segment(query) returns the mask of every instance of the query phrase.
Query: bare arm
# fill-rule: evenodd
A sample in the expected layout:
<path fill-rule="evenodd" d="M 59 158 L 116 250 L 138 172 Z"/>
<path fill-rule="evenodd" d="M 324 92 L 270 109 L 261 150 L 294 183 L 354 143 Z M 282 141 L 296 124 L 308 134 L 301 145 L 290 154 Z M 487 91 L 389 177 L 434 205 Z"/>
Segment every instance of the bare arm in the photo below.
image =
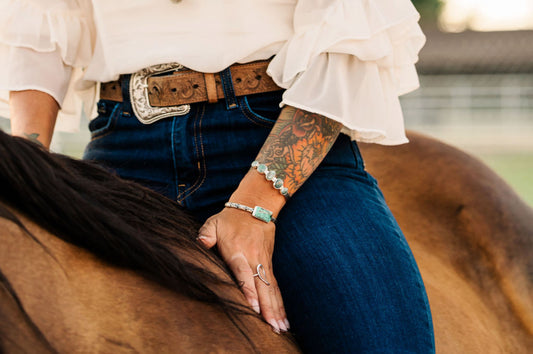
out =
<path fill-rule="evenodd" d="M 287 330 L 288 326 L 283 301 L 272 270 L 272 255 L 274 247 L 275 228 L 272 223 L 265 223 L 254 218 L 237 209 L 227 208 L 209 219 L 200 230 L 200 239 L 207 247 L 212 247 L 216 244 L 222 256 L 240 282 L 245 296 L 254 309 L 261 312 L 266 321 L 271 324 L 276 332 Z M 291 107 L 285 107 L 260 151 L 257 160 L 276 172 L 276 176 L 284 179 L 284 185 L 288 188 L 291 195 L 307 180 L 329 151 L 342 129 L 342 124 L 322 116 Z M 285 203 L 285 199 L 263 175 L 251 169 L 246 175 L 230 198 L 230 201 L 253 207 L 257 205 L 272 211 L 275 218 Z M 259 278 L 254 276 L 258 263 L 264 266 L 270 286 L 263 283 Z"/>
<path fill-rule="evenodd" d="M 49 148 L 59 108 L 58 104 L 53 97 L 46 93 L 35 90 L 26 90 L 22 91 L 11 91 L 9 100 L 11 120 L 12 135 L 24 137 L 42 145 L 47 148 Z"/>
<path fill-rule="evenodd" d="M 287 106 L 282 111 L 277 121 L 255 160 L 266 165 L 269 170 L 274 170 L 277 177 L 284 179 L 284 186 L 288 188 L 290 195 L 294 194 L 314 171 L 329 151 L 339 134 L 343 125 L 323 116 L 292 107 Z M 230 201 L 256 203 L 274 212 L 274 217 L 278 214 L 285 203 L 285 198 L 272 186 L 272 182 L 268 182 L 263 175 L 251 169 L 241 182 Z"/>
<path fill-rule="evenodd" d="M 329 151 L 339 134 L 343 125 L 326 117 L 289 106 L 284 109 L 257 157 L 258 162 L 267 165 L 268 169 L 276 171 L 276 175 L 284 180 L 284 184 L 289 190 L 290 195 L 294 194 L 314 171 Z"/>

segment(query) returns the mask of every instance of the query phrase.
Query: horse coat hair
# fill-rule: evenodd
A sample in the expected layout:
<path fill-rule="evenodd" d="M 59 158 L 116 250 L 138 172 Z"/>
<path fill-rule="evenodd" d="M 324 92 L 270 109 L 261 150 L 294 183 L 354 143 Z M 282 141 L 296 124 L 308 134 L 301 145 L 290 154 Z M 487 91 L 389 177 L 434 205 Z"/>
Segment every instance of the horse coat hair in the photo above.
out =
<path fill-rule="evenodd" d="M 202 248 L 195 240 L 198 224 L 175 203 L 131 182 L 124 181 L 89 163 L 49 153 L 29 142 L 0 133 L 0 285 L 0 348 L 7 352 L 228 352 L 293 352 L 298 350 L 289 337 L 274 335 L 268 325 L 251 311 L 230 274 L 215 254 Z M 411 144 L 395 147 L 360 144 L 369 170 L 379 181 L 384 194 L 414 253 L 427 289 L 434 322 L 437 351 L 445 353 L 530 353 L 533 349 L 533 256 L 533 211 L 497 176 L 477 160 L 451 147 L 424 136 L 409 133 Z"/>
<path fill-rule="evenodd" d="M 0 234 L 5 253 L 0 254 L 1 280 L 7 300 L 0 304 L 13 312 L 9 305 L 17 304 L 19 325 L 27 329 L 41 349 L 62 352 L 116 351 L 118 347 L 140 352 L 183 351 L 209 352 L 218 351 L 298 351 L 289 335 L 279 336 L 250 308 L 224 263 L 211 251 L 205 249 L 195 240 L 199 224 L 176 203 L 135 183 L 122 180 L 93 164 L 50 153 L 30 142 L 0 133 L 0 218 L 13 224 Z M 0 348 L 34 352 L 39 350 L 23 346 L 32 341 L 22 341 L 8 320 L 0 324 Z M 56 303 L 65 307 L 56 311 L 71 318 L 56 315 L 32 305 L 44 297 Z M 132 322 L 139 328 L 139 332 L 125 330 Z M 92 304 L 80 308 L 78 298 Z M 75 318 L 81 314 L 94 323 L 87 325 L 83 318 Z M 30 277 L 35 286 L 24 287 Z M 98 306 L 109 309 L 104 316 Z M 90 274 L 82 283 L 78 277 Z M 131 301 L 124 303 L 119 299 L 129 297 Z M 25 259 L 32 249 L 35 256 Z M 120 329 L 111 330 L 115 321 Z M 23 260 L 15 256 L 27 253 Z M 147 338 L 138 337 L 143 332 Z M 102 287 L 95 293 L 94 288 Z"/>

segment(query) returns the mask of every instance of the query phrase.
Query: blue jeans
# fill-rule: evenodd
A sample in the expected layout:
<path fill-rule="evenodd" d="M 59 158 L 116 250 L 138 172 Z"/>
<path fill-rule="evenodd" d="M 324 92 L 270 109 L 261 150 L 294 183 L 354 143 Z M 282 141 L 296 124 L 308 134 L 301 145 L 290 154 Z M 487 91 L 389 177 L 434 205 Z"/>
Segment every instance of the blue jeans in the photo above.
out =
<path fill-rule="evenodd" d="M 424 286 L 410 248 L 389 209 L 375 179 L 366 172 L 357 144 L 341 133 L 330 152 L 315 172 L 285 205 L 278 218 L 273 266 L 281 291 L 292 330 L 305 353 L 434 353 L 434 341 L 431 314 Z M 193 104 L 188 115 L 166 118 L 149 125 L 142 125 L 132 113 L 128 95 L 128 76 L 121 79 L 125 102 L 99 101 L 98 106 L 100 115 L 89 124 L 93 139 L 86 148 L 85 158 L 99 162 L 125 178 L 135 180 L 176 201 L 193 212 L 201 222 L 221 210 L 256 156 L 278 116 L 281 92 L 236 97 L 226 91 L 226 99 L 213 104 Z"/>

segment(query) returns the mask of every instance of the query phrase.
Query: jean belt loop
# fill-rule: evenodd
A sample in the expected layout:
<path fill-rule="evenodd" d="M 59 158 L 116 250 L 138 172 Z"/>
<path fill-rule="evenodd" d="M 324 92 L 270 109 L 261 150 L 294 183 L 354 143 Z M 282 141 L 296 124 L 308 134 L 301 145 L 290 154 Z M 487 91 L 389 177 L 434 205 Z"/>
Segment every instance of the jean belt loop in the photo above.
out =
<path fill-rule="evenodd" d="M 122 115 L 125 116 L 129 116 L 133 115 L 133 110 L 132 110 L 130 94 L 129 89 L 130 84 L 131 74 L 125 74 L 127 75 L 122 75 L 120 76 L 121 86 L 123 101 Z"/>
<path fill-rule="evenodd" d="M 233 85 L 231 72 L 229 67 L 220 73 L 224 94 L 227 110 L 231 110 L 237 108 L 238 108 L 238 104 Z"/>

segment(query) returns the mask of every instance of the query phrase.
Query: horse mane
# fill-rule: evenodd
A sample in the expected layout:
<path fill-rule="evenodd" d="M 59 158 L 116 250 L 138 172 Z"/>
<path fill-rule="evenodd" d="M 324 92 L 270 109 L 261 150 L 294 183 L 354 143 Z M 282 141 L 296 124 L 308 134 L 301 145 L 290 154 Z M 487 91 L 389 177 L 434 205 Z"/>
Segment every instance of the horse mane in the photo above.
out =
<path fill-rule="evenodd" d="M 196 240 L 199 223 L 175 202 L 135 183 L 121 179 L 93 163 L 74 159 L 58 154 L 50 153 L 36 144 L 21 138 L 10 136 L 0 130 L 0 201 L 26 215 L 33 221 L 61 239 L 89 251 L 108 263 L 119 267 L 131 269 L 169 289 L 193 299 L 218 306 L 235 322 L 237 313 L 256 314 L 242 304 L 223 297 L 221 289 L 236 286 L 235 280 L 222 261 L 211 251 L 204 248 Z M 0 203 L 0 217 L 6 218 L 10 213 Z"/>

